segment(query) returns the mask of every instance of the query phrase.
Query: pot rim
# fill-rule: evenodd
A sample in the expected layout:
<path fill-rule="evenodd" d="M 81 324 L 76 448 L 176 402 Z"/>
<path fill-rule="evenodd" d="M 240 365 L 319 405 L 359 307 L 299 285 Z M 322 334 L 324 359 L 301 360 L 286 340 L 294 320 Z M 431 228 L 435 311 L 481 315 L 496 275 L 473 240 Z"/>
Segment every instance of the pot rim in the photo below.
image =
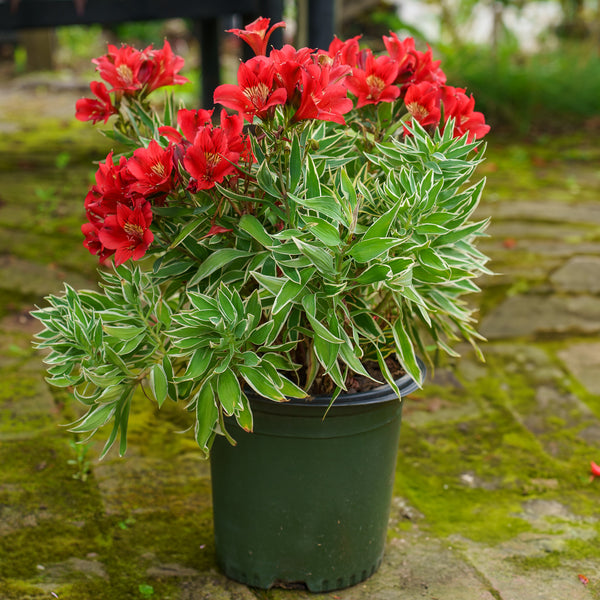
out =
<path fill-rule="evenodd" d="M 382 403 L 392 401 L 397 401 L 398 397 L 389 384 L 386 383 L 375 388 L 362 392 L 340 394 L 332 405 L 337 407 L 344 406 L 357 406 Z M 327 407 L 331 404 L 331 396 L 323 395 L 309 396 L 302 399 L 290 398 L 284 402 L 277 404 L 284 404 L 288 406 Z M 415 391 L 420 387 L 407 372 L 401 377 L 394 381 L 398 387 L 401 394 L 401 398 Z M 272 405 L 273 401 L 252 392 L 247 394 L 252 403 L 262 403 Z M 423 378 L 427 375 L 427 369 L 423 361 L 417 357 L 417 362 Z"/>

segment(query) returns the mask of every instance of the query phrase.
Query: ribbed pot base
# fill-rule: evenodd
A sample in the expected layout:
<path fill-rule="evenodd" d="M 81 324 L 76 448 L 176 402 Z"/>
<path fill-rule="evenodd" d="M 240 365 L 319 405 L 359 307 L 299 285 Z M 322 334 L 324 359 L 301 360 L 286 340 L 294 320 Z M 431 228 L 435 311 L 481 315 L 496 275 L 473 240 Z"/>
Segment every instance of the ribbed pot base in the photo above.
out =
<path fill-rule="evenodd" d="M 249 586 L 263 589 L 278 588 L 294 590 L 308 590 L 314 593 L 325 593 L 357 585 L 372 576 L 378 569 L 382 561 L 378 560 L 376 564 L 372 565 L 369 569 L 363 569 L 360 573 L 345 574 L 334 579 L 325 579 L 314 577 L 309 573 L 297 580 L 281 580 L 275 575 L 248 573 L 231 565 L 223 564 L 219 565 L 225 575 L 234 580 Z"/>

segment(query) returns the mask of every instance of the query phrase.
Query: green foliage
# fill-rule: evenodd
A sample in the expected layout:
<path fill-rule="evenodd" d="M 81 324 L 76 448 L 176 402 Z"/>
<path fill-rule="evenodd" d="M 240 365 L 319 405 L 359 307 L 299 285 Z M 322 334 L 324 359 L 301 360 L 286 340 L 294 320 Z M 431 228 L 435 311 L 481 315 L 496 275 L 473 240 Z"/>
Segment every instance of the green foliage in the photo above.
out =
<path fill-rule="evenodd" d="M 483 46 L 466 46 L 459 49 L 451 47 L 444 48 L 444 65 L 449 79 L 464 87 L 476 96 L 478 109 L 484 112 L 494 131 L 498 127 L 522 134 L 531 131 L 567 130 L 597 116 L 600 91 L 600 60 L 595 49 L 584 42 L 569 43 L 561 42 L 560 47 L 530 55 L 523 54 L 515 44 L 501 45 L 495 55 L 491 48 Z M 563 84 L 569 80 L 569 89 L 577 92 L 569 92 Z"/>
<path fill-rule="evenodd" d="M 287 106 L 274 107 L 263 120 L 255 120 L 250 140 L 254 161 L 241 157 L 235 175 L 199 189 L 180 163 L 177 181 L 162 199 L 151 204 L 153 241 L 148 251 L 150 261 L 133 265 L 126 263 L 102 275 L 102 293 L 66 288 L 64 295 L 48 297 L 48 306 L 32 313 L 44 324 L 36 346 L 47 350 L 48 382 L 70 390 L 88 410 L 72 427 L 73 433 L 91 435 L 105 426 L 111 427 L 102 457 L 119 438 L 119 453 L 126 451 L 128 414 L 137 387 L 160 408 L 168 401 L 180 403 L 194 416 L 194 437 L 200 449 L 207 454 L 217 433 L 228 437 L 225 418 L 233 418 L 246 431 L 254 426 L 248 396 L 252 392 L 276 402 L 318 394 L 336 396 L 346 390 L 350 374 L 372 378 L 363 363 L 376 360 L 384 380 L 400 395 L 387 361 L 392 356 L 420 386 L 422 375 L 416 355 L 427 356 L 429 348 L 454 354 L 449 343 L 462 338 L 477 346 L 473 313 L 461 296 L 479 291 L 474 279 L 486 272 L 487 258 L 474 247 L 488 222 L 472 220 L 485 182 L 470 182 L 485 149 L 468 134 L 454 138 L 454 122 L 448 121 L 441 130 L 429 131 L 409 120 L 402 100 L 354 109 L 346 118 L 346 126 L 316 119 L 295 121 Z M 165 141 L 162 123 L 173 127 L 178 121 L 172 98 L 167 98 L 162 116 L 152 112 L 143 89 L 138 98 L 119 97 L 119 116 L 110 136 L 132 150 Z"/>
<path fill-rule="evenodd" d="M 194 232 L 210 217 L 210 207 L 166 209 L 159 216 L 169 237 L 150 272 L 125 264 L 102 276 L 102 293 L 66 288 L 65 295 L 48 297 L 49 306 L 33 313 L 45 326 L 37 345 L 50 351 L 46 358 L 49 384 L 70 388 L 89 411 L 71 427 L 76 434 L 92 434 L 112 421 L 112 428 L 102 455 L 120 438 L 120 453 L 125 453 L 128 413 L 134 391 L 139 385 L 160 407 L 167 399 L 182 403 L 196 416 L 195 439 L 206 454 L 217 432 L 226 434 L 224 417 L 233 415 L 244 429 L 253 429 L 246 389 L 275 401 L 305 396 L 320 371 L 328 374 L 337 390 L 344 390 L 347 371 L 369 376 L 361 363 L 366 356 L 378 361 L 386 381 L 396 388 L 384 358 L 394 352 L 407 372 L 419 383 L 421 376 L 416 358 L 432 340 L 439 349 L 453 353 L 447 342 L 461 336 L 474 343 L 477 338 L 470 309 L 459 298 L 464 294 L 479 291 L 472 279 L 486 271 L 486 258 L 473 246 L 488 222 L 471 222 L 484 182 L 466 187 L 482 155 L 475 144 L 452 136 L 452 126 L 432 137 L 417 124 L 403 142 L 393 137 L 372 144 L 359 162 L 350 150 L 360 140 L 321 122 L 295 135 L 289 143 L 289 162 L 276 168 L 263 161 L 258 170 L 257 185 L 265 200 L 237 221 L 237 236 L 200 242 Z M 219 191 L 233 204 L 249 201 L 238 193 L 222 187 Z M 320 150 L 312 155 L 301 152 L 309 143 Z M 274 226 L 279 218 L 287 221 L 284 228 Z"/>

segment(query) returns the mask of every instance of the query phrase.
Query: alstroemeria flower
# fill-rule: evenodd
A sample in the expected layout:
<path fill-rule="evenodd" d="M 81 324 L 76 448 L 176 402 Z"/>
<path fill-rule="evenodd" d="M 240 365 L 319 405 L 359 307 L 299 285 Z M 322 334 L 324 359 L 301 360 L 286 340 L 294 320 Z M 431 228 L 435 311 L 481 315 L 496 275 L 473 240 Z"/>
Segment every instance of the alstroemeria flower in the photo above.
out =
<path fill-rule="evenodd" d="M 422 83 L 411 85 L 407 89 L 404 100 L 406 108 L 413 118 L 425 127 L 430 126 L 437 126 L 440 119 L 440 110 L 439 106 L 440 98 L 440 91 L 438 86 L 428 82 L 422 82 Z"/>
<path fill-rule="evenodd" d="M 191 177 L 188 189 L 193 192 L 214 187 L 216 183 L 222 183 L 226 176 L 236 173 L 236 164 L 240 157 L 240 152 L 230 149 L 227 134 L 220 128 L 207 128 L 198 133 L 193 143 L 188 149 L 183 160 L 183 166 Z"/>
<path fill-rule="evenodd" d="M 214 102 L 236 111 L 251 124 L 255 115 L 264 120 L 271 108 L 286 102 L 287 96 L 286 90 L 282 88 L 273 89 L 275 66 L 273 61 L 263 56 L 257 56 L 239 65 L 238 73 L 238 85 L 224 84 L 217 87 L 214 93 Z"/>
<path fill-rule="evenodd" d="M 143 58 L 142 52 L 128 45 L 123 45 L 119 48 L 109 43 L 107 54 L 92 60 L 93 63 L 97 65 L 96 69 L 102 79 L 112 86 L 112 91 L 119 91 L 127 94 L 131 94 L 143 87 L 137 76 L 140 67 L 144 59 Z"/>
<path fill-rule="evenodd" d="M 596 477 L 600 477 L 600 465 L 596 464 L 593 460 L 590 463 L 590 468 L 592 476 Z"/>
<path fill-rule="evenodd" d="M 248 25 L 243 29 L 233 29 L 227 30 L 243 40 L 250 46 L 256 55 L 266 55 L 268 41 L 274 30 L 281 27 L 286 28 L 285 22 L 278 22 L 270 27 L 270 18 L 260 17 Z"/>
<path fill-rule="evenodd" d="M 335 122 L 341 124 L 345 124 L 344 114 L 350 111 L 353 106 L 353 102 L 347 95 L 347 89 L 335 79 L 331 79 L 332 69 L 330 65 L 314 64 L 302 69 L 302 89 L 299 95 L 299 103 L 293 117 L 294 121 L 313 119 Z M 336 74 L 340 69 L 335 69 Z"/>
<path fill-rule="evenodd" d="M 184 65 L 184 59 L 180 56 L 173 54 L 169 42 L 165 40 L 162 50 L 152 49 L 148 52 L 146 60 L 141 63 L 138 73 L 138 80 L 146 87 L 146 91 L 150 92 L 161 87 L 184 84 L 190 82 L 187 78 L 177 74 Z"/>
<path fill-rule="evenodd" d="M 125 204 L 131 207 L 133 194 L 131 188 L 134 179 L 128 170 L 126 157 L 121 156 L 118 164 L 114 164 L 112 152 L 107 155 L 105 163 L 100 163 L 95 175 L 96 183 L 91 186 L 84 203 L 89 221 L 103 221 L 107 215 L 116 213 L 116 209 L 119 204 Z"/>
<path fill-rule="evenodd" d="M 147 196 L 157 194 L 167 194 L 174 187 L 173 158 L 173 149 L 170 145 L 167 149 L 161 147 L 156 141 L 152 140 L 147 148 L 137 148 L 127 163 L 128 170 L 135 180 L 131 185 L 132 190 L 142 195 Z"/>
<path fill-rule="evenodd" d="M 81 121 L 91 121 L 95 124 L 100 121 L 107 122 L 110 117 L 118 112 L 116 108 L 112 103 L 109 93 L 104 83 L 95 81 L 90 83 L 90 89 L 97 99 L 85 98 L 79 99 L 76 103 L 76 112 L 75 117 Z"/>
<path fill-rule="evenodd" d="M 115 262 L 117 266 L 130 259 L 138 260 L 144 256 L 154 237 L 149 228 L 152 221 L 152 210 L 149 202 L 141 200 L 132 209 L 124 205 L 117 206 L 117 214 L 107 216 L 103 226 L 98 233 L 99 240 L 105 249 L 115 250 Z"/>
<path fill-rule="evenodd" d="M 414 39 L 410 37 L 400 40 L 395 33 L 391 32 L 389 36 L 383 36 L 383 41 L 389 55 L 398 65 L 398 72 L 396 80 L 397 84 L 402 85 L 401 93 L 406 92 L 408 86 L 426 81 L 440 86 L 446 82 L 446 76 L 439 66 L 441 61 L 433 61 L 431 47 L 425 52 L 418 51 L 415 47 Z"/>
<path fill-rule="evenodd" d="M 83 245 L 88 249 L 91 254 L 99 256 L 99 262 L 104 262 L 115 253 L 115 250 L 106 248 L 99 239 L 99 233 L 102 228 L 103 224 L 99 222 L 88 222 L 81 225 L 81 230 L 85 238 Z"/>
<path fill-rule="evenodd" d="M 199 130 L 212 123 L 213 110 L 197 109 L 199 110 L 180 109 L 177 114 L 177 123 L 181 132 L 170 126 L 162 126 L 158 128 L 159 133 L 171 141 L 177 144 L 181 144 L 192 143 Z"/>
<path fill-rule="evenodd" d="M 327 54 L 335 64 L 336 63 L 347 65 L 353 68 L 357 66 L 359 51 L 360 53 L 359 40 L 362 36 L 358 35 L 345 41 L 341 40 L 335 36 L 328 49 Z"/>
<path fill-rule="evenodd" d="M 156 50 L 149 46 L 142 52 L 128 45 L 123 45 L 119 48 L 109 44 L 107 54 L 93 60 L 102 79 L 113 86 L 111 91 L 132 95 L 143 90 L 148 93 L 162 86 L 187 83 L 187 78 L 176 74 L 184 65 L 184 59 L 173 54 L 169 44 L 166 40 L 162 50 Z"/>
<path fill-rule="evenodd" d="M 400 96 L 400 90 L 395 84 L 398 71 L 398 64 L 388 56 L 384 55 L 376 57 L 369 50 L 365 55 L 364 68 L 353 68 L 352 75 L 347 78 L 346 83 L 349 91 L 357 97 L 357 108 L 370 104 L 375 104 L 381 102 L 391 102 Z"/>
<path fill-rule="evenodd" d="M 287 95 L 287 103 L 292 104 L 302 84 L 302 70 L 313 63 L 312 56 L 312 50 L 309 48 L 302 48 L 298 50 L 291 46 L 286 44 L 281 50 L 273 49 L 269 56 L 275 66 L 277 87 L 281 87 L 285 88 Z"/>
<path fill-rule="evenodd" d="M 471 96 L 467 96 L 464 89 L 444 85 L 441 89 L 440 99 L 444 114 L 444 122 L 453 117 L 455 121 L 454 136 L 459 137 L 467 133 L 469 142 L 483 137 L 490 131 L 490 126 L 485 123 L 484 115 L 480 112 L 474 111 L 475 99 Z"/>

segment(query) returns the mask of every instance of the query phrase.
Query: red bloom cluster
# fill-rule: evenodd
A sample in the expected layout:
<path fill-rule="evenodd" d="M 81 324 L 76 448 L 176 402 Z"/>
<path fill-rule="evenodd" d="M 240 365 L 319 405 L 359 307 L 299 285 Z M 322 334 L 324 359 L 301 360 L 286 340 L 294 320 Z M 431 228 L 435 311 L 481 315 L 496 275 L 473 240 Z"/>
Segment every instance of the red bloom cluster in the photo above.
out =
<path fill-rule="evenodd" d="M 244 162 L 250 163 L 253 159 L 249 139 L 243 132 L 243 118 L 238 115 L 229 115 L 223 110 L 220 115 L 220 126 L 213 126 L 212 121 L 213 111 L 181 109 L 178 113 L 177 121 L 181 133 L 172 127 L 164 126 L 159 128 L 159 133 L 175 144 L 174 151 L 178 163 L 181 164 L 190 177 L 187 189 L 194 193 L 201 189 L 209 189 L 214 187 L 216 183 L 222 183 L 227 176 L 235 176 L 239 173 L 237 165 Z"/>
<path fill-rule="evenodd" d="M 455 136 L 461 136 L 467 132 L 469 140 L 483 137 L 490 130 L 481 113 L 474 111 L 474 99 L 466 95 L 465 90 L 445 85 L 446 77 L 440 67 L 440 61 L 434 61 L 430 47 L 424 52 L 417 50 L 413 38 L 401 40 L 393 33 L 383 38 L 387 53 L 377 57 L 368 49 L 360 50 L 358 36 L 345 41 L 334 38 L 327 51 L 304 48 L 297 50 L 290 46 L 272 51 L 265 57 L 269 35 L 281 22 L 269 28 L 269 20 L 260 18 L 243 30 L 230 30 L 253 48 L 257 56 L 240 65 L 238 72 L 238 85 L 222 85 L 215 90 L 214 101 L 235 110 L 251 124 L 255 118 L 268 119 L 277 105 L 282 105 L 291 112 L 292 122 L 307 119 L 326 120 L 344 124 L 344 115 L 355 106 L 348 96 L 348 91 L 355 99 L 356 108 L 402 98 L 410 115 L 423 126 L 433 129 L 453 118 L 455 122 Z"/>
<path fill-rule="evenodd" d="M 224 110 L 221 114 L 221 124 L 217 127 L 212 125 L 212 111 L 183 109 L 178 112 L 178 129 L 166 126 L 159 128 L 159 133 L 170 141 L 165 149 L 155 140 L 150 141 L 149 146 L 136 149 L 130 158 L 120 157 L 118 164 L 114 163 L 112 153 L 107 156 L 105 163 L 101 163 L 96 173 L 96 183 L 91 188 L 85 200 L 85 205 L 88 222 L 82 226 L 86 247 L 103 261 L 113 255 L 117 266 L 130 258 L 136 260 L 144 256 L 154 237 L 150 229 L 152 221 L 152 206 L 162 205 L 169 194 L 182 184 L 179 168 L 190 177 L 186 188 L 194 193 L 201 189 L 209 189 L 222 182 L 228 176 L 238 176 L 237 164 L 253 161 L 249 140 L 242 132 L 243 120 L 239 115 L 228 116 Z M 207 236 L 230 231 L 214 224 Z"/>
<path fill-rule="evenodd" d="M 238 85 L 227 84 L 219 86 L 214 93 L 214 102 L 236 111 L 251 124 L 255 117 L 265 120 L 271 114 L 277 105 L 283 105 L 289 110 L 293 121 L 313 119 L 345 123 L 343 115 L 352 109 L 353 103 L 347 96 L 347 87 L 341 82 L 350 71 L 349 67 L 342 65 L 334 65 L 332 61 L 323 61 L 320 54 L 306 48 L 298 50 L 286 44 L 282 50 L 272 50 L 268 57 L 263 55 L 268 37 L 276 25 L 267 31 L 269 19 L 259 19 L 244 30 L 230 30 L 235 34 L 247 41 L 255 51 L 258 49 L 257 56 L 241 64 L 238 70 Z M 265 32 L 260 48 L 252 36 L 260 25 L 260 32 Z"/>
<path fill-rule="evenodd" d="M 153 240 L 153 235 L 149 229 L 152 219 L 151 203 L 160 204 L 175 185 L 177 176 L 173 163 L 173 147 L 163 148 L 155 141 L 151 141 L 148 147 L 137 149 L 129 159 L 121 156 L 118 164 L 114 164 L 112 154 L 108 155 L 104 164 L 100 164 L 96 174 L 96 184 L 92 186 L 85 199 L 85 205 L 88 222 L 81 227 L 85 237 L 84 245 L 103 262 L 115 253 L 115 263 L 119 265 L 130 258 L 138 259 L 142 257 Z"/>
<path fill-rule="evenodd" d="M 467 135 L 469 140 L 482 137 L 490 130 L 481 113 L 474 111 L 474 100 L 461 89 L 446 85 L 446 78 L 429 48 L 424 52 L 418 51 L 412 38 L 401 40 L 393 33 L 383 38 L 387 53 L 379 56 L 359 46 L 359 35 L 344 42 L 335 37 L 327 50 L 296 49 L 289 45 L 267 52 L 268 40 L 275 29 L 285 25 L 281 22 L 270 26 L 270 19 L 259 18 L 244 29 L 229 30 L 250 45 L 256 56 L 240 64 L 237 85 L 221 85 L 215 90 L 214 101 L 237 112 L 230 115 L 222 109 L 218 125 L 213 124 L 213 110 L 180 110 L 177 115 L 177 127 L 163 126 L 149 143 L 142 137 L 143 144 L 128 157 L 121 156 L 116 164 L 111 152 L 99 166 L 94 183 L 84 201 L 88 222 L 82 226 L 86 247 L 103 261 L 114 255 L 115 264 L 144 256 L 154 238 L 151 228 L 154 207 L 213 188 L 218 184 L 228 185 L 249 170 L 254 159 L 249 137 L 243 132 L 244 120 L 251 123 L 256 119 L 269 121 L 279 106 L 285 119 L 282 129 L 297 122 L 312 119 L 346 124 L 345 116 L 349 111 L 385 102 L 401 101 L 407 114 L 426 128 L 444 127 L 450 117 L 454 120 L 454 136 Z M 104 82 L 93 82 L 90 87 L 94 97 L 79 100 L 75 106 L 78 120 L 106 123 L 110 116 L 119 112 L 120 102 L 139 103 L 152 91 L 160 87 L 188 82 L 178 74 L 184 60 L 174 54 L 166 41 L 162 50 L 147 48 L 141 52 L 129 46 L 108 46 L 108 54 L 93 60 Z M 218 209 L 211 218 L 210 227 L 204 238 L 232 231 L 214 222 L 220 214 Z M 393 111 L 403 110 L 399 102 Z M 395 118 L 400 119 L 402 113 L 394 112 Z"/>
<path fill-rule="evenodd" d="M 102 82 L 92 82 L 90 88 L 97 99 L 83 98 L 76 103 L 76 118 L 82 121 L 90 120 L 94 123 L 102 120 L 106 122 L 111 115 L 118 112 L 117 107 L 122 95 L 142 97 L 161 87 L 187 83 L 188 79 L 178 74 L 184 63 L 184 58 L 173 54 L 169 42 L 165 41 L 163 48 L 159 50 L 150 46 L 140 51 L 128 45 L 123 45 L 119 48 L 108 44 L 108 54 L 92 60 L 99 75 L 112 88 L 108 90 Z M 115 100 L 111 100 L 110 93 L 114 93 Z"/>

